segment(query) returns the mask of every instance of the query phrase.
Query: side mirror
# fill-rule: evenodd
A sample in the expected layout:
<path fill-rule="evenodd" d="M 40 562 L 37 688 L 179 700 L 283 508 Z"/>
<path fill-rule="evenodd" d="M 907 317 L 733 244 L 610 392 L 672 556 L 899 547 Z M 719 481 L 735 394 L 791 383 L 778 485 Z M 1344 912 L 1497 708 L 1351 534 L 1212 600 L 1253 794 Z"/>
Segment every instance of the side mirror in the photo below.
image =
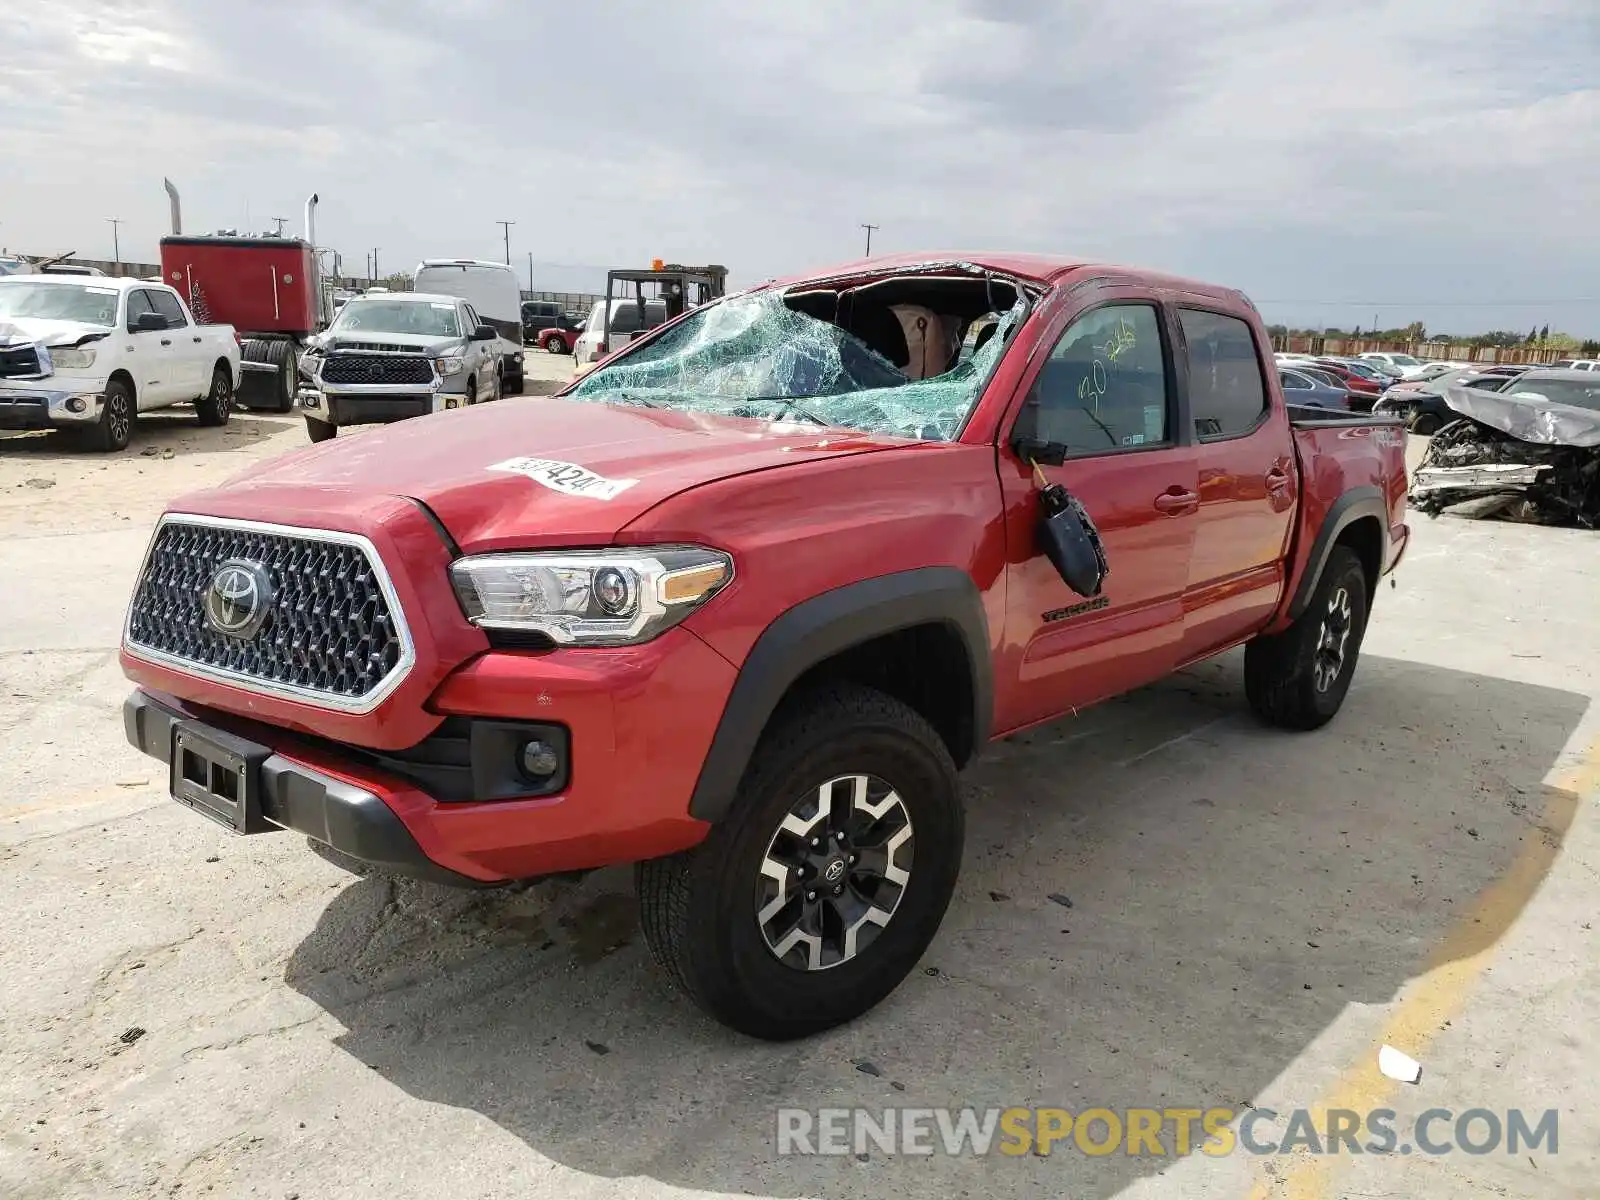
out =
<path fill-rule="evenodd" d="M 1059 484 L 1050 484 L 1041 489 L 1038 535 L 1043 550 L 1063 580 L 1074 592 L 1086 597 L 1099 596 L 1108 572 L 1108 564 L 1098 530 L 1082 504 Z"/>
<path fill-rule="evenodd" d="M 169 328 L 167 318 L 160 314 L 152 312 L 139 313 L 135 320 L 133 327 L 133 332 L 155 332 L 164 331 Z"/>
<path fill-rule="evenodd" d="M 469 340 L 476 342 L 493 341 L 497 339 L 499 335 L 495 327 L 485 324 L 479 324 L 474 330 Z"/>

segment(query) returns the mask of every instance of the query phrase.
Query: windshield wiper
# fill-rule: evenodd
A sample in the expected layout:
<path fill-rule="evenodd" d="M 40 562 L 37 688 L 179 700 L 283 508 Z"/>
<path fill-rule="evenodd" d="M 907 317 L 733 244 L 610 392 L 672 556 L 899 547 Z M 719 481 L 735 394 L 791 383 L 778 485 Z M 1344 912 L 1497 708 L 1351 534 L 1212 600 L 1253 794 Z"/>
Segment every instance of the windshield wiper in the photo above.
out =
<path fill-rule="evenodd" d="M 792 411 L 815 424 L 829 428 L 835 423 L 829 421 L 799 404 L 799 398 L 786 396 L 764 396 L 750 398 L 738 401 L 738 405 L 773 404 L 780 405 L 783 412 Z"/>

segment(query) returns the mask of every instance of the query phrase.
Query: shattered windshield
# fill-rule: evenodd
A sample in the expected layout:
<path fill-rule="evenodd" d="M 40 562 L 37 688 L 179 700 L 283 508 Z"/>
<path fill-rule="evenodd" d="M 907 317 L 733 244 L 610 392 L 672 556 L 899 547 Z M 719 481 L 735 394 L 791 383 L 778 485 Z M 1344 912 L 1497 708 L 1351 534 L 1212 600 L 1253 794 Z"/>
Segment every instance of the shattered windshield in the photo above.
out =
<path fill-rule="evenodd" d="M 917 380 L 838 325 L 792 310 L 779 292 L 733 297 L 697 310 L 667 332 L 613 365 L 599 367 L 566 396 L 571 399 L 710 412 L 772 420 L 808 420 L 821 424 L 934 441 L 949 441 L 959 433 L 983 386 L 1027 309 L 1026 300 L 1018 291 L 1016 305 L 998 316 L 998 328 L 967 356 L 952 354 L 948 370 Z"/>

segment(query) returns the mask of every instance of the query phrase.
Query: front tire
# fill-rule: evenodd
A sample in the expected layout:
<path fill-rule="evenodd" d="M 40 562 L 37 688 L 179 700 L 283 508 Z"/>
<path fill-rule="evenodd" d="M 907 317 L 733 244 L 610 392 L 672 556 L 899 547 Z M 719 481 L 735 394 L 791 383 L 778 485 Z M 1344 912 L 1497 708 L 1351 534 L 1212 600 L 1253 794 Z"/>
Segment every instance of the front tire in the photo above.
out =
<path fill-rule="evenodd" d="M 99 452 L 115 452 L 126 448 L 130 441 L 136 413 L 134 395 L 131 388 L 121 380 L 113 379 L 107 383 L 103 396 L 103 406 L 100 420 L 81 433 L 85 448 Z"/>
<path fill-rule="evenodd" d="M 564 337 L 559 334 L 552 334 L 545 341 L 544 348 L 548 354 L 561 355 L 568 353 L 569 347 Z"/>
<path fill-rule="evenodd" d="M 207 395 L 199 400 L 196 405 L 198 423 L 202 426 L 215 427 L 226 425 L 231 414 L 233 402 L 233 387 L 231 373 L 227 368 L 219 365 L 214 369 L 210 389 Z"/>
<path fill-rule="evenodd" d="M 953 893 L 961 859 L 964 819 L 955 767 L 941 738 L 921 715 L 887 695 L 849 684 L 807 694 L 779 710 L 752 757 L 732 808 L 704 842 L 690 851 L 637 866 L 643 932 L 656 960 L 697 1004 L 717 1020 L 752 1036 L 780 1041 L 813 1034 L 864 1014 L 897 987 L 933 939 Z"/>
<path fill-rule="evenodd" d="M 1369 599 L 1365 572 L 1356 554 L 1345 545 L 1335 546 L 1306 608 L 1285 632 L 1251 640 L 1245 650 L 1245 683 L 1247 699 L 1253 709 L 1266 723 L 1294 730 L 1312 730 L 1326 724 L 1339 710 L 1351 684 L 1369 612 Z"/>

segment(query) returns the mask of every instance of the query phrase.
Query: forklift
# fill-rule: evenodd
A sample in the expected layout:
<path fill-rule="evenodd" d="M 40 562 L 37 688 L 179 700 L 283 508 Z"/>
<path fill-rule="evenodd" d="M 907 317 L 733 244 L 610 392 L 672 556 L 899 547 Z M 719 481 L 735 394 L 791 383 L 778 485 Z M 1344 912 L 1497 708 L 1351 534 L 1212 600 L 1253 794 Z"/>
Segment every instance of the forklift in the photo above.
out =
<path fill-rule="evenodd" d="M 635 336 L 665 322 L 649 320 L 646 308 L 664 309 L 664 321 L 670 322 L 687 311 L 721 297 L 726 293 L 727 268 L 721 265 L 685 266 L 654 259 L 649 270 L 615 269 L 608 272 L 603 311 L 607 315 L 601 354 L 611 352 L 610 337 L 614 301 L 632 299 L 637 306 L 637 322 L 630 323 Z"/>

